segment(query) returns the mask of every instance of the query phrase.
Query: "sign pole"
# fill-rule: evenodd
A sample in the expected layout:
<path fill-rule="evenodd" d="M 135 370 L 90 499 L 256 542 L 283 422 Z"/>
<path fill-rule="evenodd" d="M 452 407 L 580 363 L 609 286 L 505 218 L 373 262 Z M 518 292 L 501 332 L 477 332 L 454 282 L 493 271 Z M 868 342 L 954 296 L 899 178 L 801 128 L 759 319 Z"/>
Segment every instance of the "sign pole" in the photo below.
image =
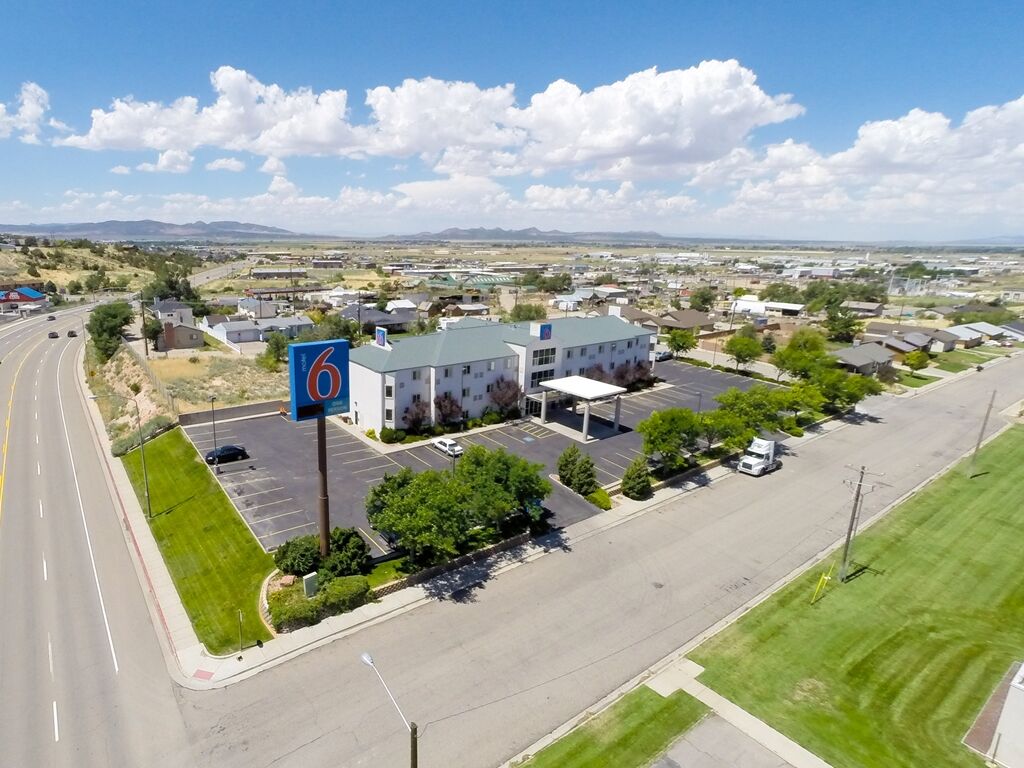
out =
<path fill-rule="evenodd" d="M 330 550 L 330 538 L 329 503 L 327 481 L 326 419 L 325 415 L 321 415 L 316 419 L 317 425 L 317 447 L 319 482 L 318 514 L 319 518 L 320 542 L 320 551 L 321 557 L 327 558 Z"/>

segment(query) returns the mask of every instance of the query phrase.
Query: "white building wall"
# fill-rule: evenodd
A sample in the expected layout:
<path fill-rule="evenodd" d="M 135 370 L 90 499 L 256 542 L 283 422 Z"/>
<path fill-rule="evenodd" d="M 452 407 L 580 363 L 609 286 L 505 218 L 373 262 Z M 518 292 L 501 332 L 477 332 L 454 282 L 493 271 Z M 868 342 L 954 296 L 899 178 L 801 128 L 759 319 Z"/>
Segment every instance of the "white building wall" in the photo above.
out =
<path fill-rule="evenodd" d="M 353 420 L 362 431 L 372 428 L 378 433 L 383 426 L 384 403 L 383 396 L 383 387 L 384 375 L 363 366 L 350 362 L 349 367 L 350 407 L 350 413 Z"/>
<path fill-rule="evenodd" d="M 1024 768 L 1024 668 L 1010 685 L 1001 715 L 996 729 L 994 761 L 1008 768 Z"/>

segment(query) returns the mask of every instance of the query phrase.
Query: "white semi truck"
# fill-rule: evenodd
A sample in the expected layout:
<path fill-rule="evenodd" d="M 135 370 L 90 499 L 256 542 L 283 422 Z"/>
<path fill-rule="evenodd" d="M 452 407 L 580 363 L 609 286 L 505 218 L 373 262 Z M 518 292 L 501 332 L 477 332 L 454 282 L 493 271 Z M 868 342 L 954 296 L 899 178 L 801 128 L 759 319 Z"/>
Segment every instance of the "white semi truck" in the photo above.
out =
<path fill-rule="evenodd" d="M 781 464 L 777 457 L 778 453 L 778 446 L 777 441 L 754 438 L 739 462 L 738 471 L 755 476 L 759 476 L 777 469 Z"/>

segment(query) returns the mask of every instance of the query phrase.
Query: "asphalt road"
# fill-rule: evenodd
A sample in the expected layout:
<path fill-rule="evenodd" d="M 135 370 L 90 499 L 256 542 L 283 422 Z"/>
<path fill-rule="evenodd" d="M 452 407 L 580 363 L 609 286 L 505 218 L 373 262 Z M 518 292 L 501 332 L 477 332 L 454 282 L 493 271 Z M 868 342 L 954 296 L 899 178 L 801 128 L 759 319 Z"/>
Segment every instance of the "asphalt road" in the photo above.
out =
<path fill-rule="evenodd" d="M 408 735 L 372 672 L 359 662 L 360 651 L 370 650 L 405 713 L 421 727 L 420 765 L 443 767 L 498 765 L 703 631 L 844 534 L 851 498 L 842 480 L 852 477 L 851 464 L 886 473 L 884 483 L 865 498 L 864 513 L 868 517 L 973 447 L 991 390 L 998 389 L 996 412 L 1024 396 L 1024 358 L 1017 358 L 910 399 L 875 398 L 863 409 L 870 417 L 789 452 L 784 470 L 761 479 L 737 475 L 635 519 L 501 575 L 457 601 L 435 602 L 350 636 L 222 691 L 182 694 L 183 709 L 198 762 L 205 766 L 399 766 L 407 760 Z M 995 414 L 989 433 L 1004 422 Z"/>
<path fill-rule="evenodd" d="M 2 497 L 0 501 L 0 613 L 6 624 L 0 636 L 0 765 L 20 766 L 180 766 L 192 764 L 182 720 L 136 575 L 132 566 L 75 383 L 77 354 L 83 339 L 66 337 L 67 329 L 80 329 L 79 310 L 60 313 L 55 321 L 36 318 L 0 328 L 0 406 L 5 411 Z M 51 329 L 60 332 L 59 340 L 45 336 Z"/>

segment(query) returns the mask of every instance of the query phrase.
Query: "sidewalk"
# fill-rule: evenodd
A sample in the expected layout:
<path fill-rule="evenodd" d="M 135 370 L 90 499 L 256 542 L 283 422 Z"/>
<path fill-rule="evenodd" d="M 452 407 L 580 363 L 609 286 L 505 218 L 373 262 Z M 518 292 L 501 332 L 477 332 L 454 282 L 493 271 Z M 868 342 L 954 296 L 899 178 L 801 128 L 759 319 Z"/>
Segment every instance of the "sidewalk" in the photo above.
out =
<path fill-rule="evenodd" d="M 731 368 L 732 360 L 728 355 L 720 350 L 715 352 L 698 347 L 680 356 L 679 359 L 691 358 Z M 776 367 L 767 362 L 761 361 L 755 361 L 745 367 L 750 370 L 761 374 L 770 378 L 774 381 L 778 379 L 780 373 Z M 790 377 L 786 374 L 782 374 L 782 381 L 789 381 Z"/>
<path fill-rule="evenodd" d="M 209 690 L 238 682 L 299 655 L 447 595 L 477 585 L 504 572 L 542 556 L 550 550 L 542 539 L 503 553 L 421 585 L 405 588 L 349 613 L 327 619 L 317 625 L 278 635 L 261 646 L 246 648 L 240 653 L 221 657 L 210 655 L 198 640 L 121 461 L 112 457 L 97 403 L 89 399 L 84 375 L 75 377 L 91 421 L 94 444 L 105 463 L 105 479 L 117 508 L 136 570 L 146 594 L 147 603 L 171 677 L 181 686 L 194 690 Z M 648 500 L 636 501 L 617 495 L 613 508 L 572 525 L 561 532 L 560 546 L 580 542 L 730 475 L 733 471 L 725 466 L 711 467 L 703 476 L 657 490 Z M 844 422 L 829 421 L 800 438 L 790 438 L 785 442 L 791 449 L 844 426 Z M 79 359 L 78 371 L 84 370 Z"/>

